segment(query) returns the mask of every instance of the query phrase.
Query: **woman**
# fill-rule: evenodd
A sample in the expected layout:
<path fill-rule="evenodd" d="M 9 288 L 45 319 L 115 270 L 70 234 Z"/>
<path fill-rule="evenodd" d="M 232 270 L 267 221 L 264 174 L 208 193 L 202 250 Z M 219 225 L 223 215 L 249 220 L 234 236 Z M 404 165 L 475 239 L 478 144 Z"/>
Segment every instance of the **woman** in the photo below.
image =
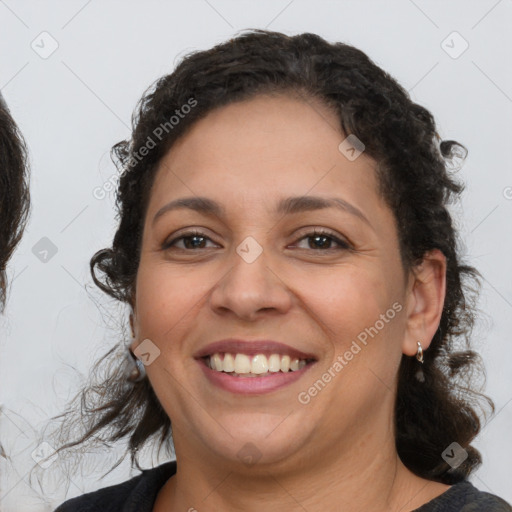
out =
<path fill-rule="evenodd" d="M 0 92 L 0 313 L 4 308 L 7 292 L 6 266 L 13 252 L 20 241 L 28 217 L 29 209 L 28 166 L 26 145 L 8 109 L 3 97 Z"/>
<path fill-rule="evenodd" d="M 320 510 L 371 511 L 512 510 L 501 498 L 476 490 L 466 479 L 480 462 L 480 455 L 470 444 L 481 428 L 476 408 L 487 401 L 466 380 L 478 361 L 467 345 L 473 321 L 471 283 L 477 276 L 476 270 L 462 263 L 457 252 L 456 236 L 446 204 L 463 190 L 446 169 L 465 148 L 454 141 L 441 141 L 430 113 L 411 101 L 404 89 L 360 51 L 342 43 L 331 44 L 311 33 L 293 36 L 257 30 L 185 58 L 171 75 L 162 77 L 140 102 L 131 139 L 113 148 L 122 172 L 118 192 L 120 222 L 111 248 L 100 251 L 90 261 L 93 276 L 100 289 L 130 306 L 132 335 L 129 345 L 131 358 L 106 358 L 115 367 L 102 383 L 88 387 L 80 398 L 86 432 L 60 450 L 89 441 L 109 442 L 126 438 L 135 464 L 138 450 L 153 440 L 176 454 L 176 460 L 146 471 L 130 481 L 67 501 L 57 511 L 187 511 Z"/>

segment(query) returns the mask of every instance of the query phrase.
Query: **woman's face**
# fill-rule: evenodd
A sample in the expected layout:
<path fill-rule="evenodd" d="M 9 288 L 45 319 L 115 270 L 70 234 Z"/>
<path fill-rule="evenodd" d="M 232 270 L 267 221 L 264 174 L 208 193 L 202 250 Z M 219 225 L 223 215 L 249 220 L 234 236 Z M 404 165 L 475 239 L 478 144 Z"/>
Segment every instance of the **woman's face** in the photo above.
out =
<path fill-rule="evenodd" d="M 151 385 L 171 420 L 178 458 L 196 455 L 206 460 L 285 464 L 295 468 L 304 463 L 338 456 L 344 450 L 361 447 L 380 430 L 390 432 L 397 370 L 408 339 L 406 303 L 409 292 L 400 259 L 396 225 L 393 214 L 378 193 L 374 162 L 367 155 L 338 149 L 344 138 L 335 115 L 317 102 L 306 103 L 286 96 L 260 96 L 217 109 L 195 124 L 161 160 L 152 190 L 145 221 L 134 311 L 135 353 L 143 352 Z M 299 354 L 306 360 L 297 372 L 280 371 Z M 209 368 L 207 354 L 222 362 L 224 371 Z M 197 208 L 199 196 L 215 206 L 215 210 Z M 240 342 L 209 347 L 212 343 L 235 338 Z M 179 208 L 165 207 L 175 200 L 186 199 Z M 337 202 L 320 209 L 317 199 Z M 248 377 L 246 371 L 267 371 L 259 376 Z M 287 347 L 265 343 L 260 340 L 276 341 Z"/>

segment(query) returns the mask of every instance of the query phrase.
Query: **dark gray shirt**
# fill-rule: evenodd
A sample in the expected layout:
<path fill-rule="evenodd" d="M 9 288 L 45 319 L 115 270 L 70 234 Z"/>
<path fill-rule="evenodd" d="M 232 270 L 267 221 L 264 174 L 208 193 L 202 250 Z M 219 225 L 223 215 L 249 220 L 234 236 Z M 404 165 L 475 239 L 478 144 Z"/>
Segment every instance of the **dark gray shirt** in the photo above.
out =
<path fill-rule="evenodd" d="M 67 501 L 57 508 L 55 512 L 152 512 L 153 507 L 158 493 L 167 480 L 176 473 L 176 462 L 170 462 L 149 470 L 145 470 L 139 475 L 123 483 L 104 488 Z M 415 512 L 512 512 L 512 507 L 498 497 L 488 493 L 479 491 L 468 481 L 464 481 L 450 487 L 447 491 L 438 497 L 417 509 Z M 199 503 L 190 505 L 200 511 L 205 508 Z"/>

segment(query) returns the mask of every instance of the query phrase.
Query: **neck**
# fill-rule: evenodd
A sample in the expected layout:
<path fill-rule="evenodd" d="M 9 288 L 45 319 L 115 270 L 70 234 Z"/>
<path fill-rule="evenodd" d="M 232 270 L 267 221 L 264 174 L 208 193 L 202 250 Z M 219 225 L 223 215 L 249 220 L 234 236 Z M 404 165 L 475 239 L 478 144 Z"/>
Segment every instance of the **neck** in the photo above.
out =
<path fill-rule="evenodd" d="M 300 459 L 303 463 L 284 464 L 279 467 L 241 467 L 233 463 L 227 464 L 217 460 L 208 461 L 203 451 L 191 457 L 185 457 L 177 451 L 177 472 L 165 485 L 158 496 L 154 511 L 182 510 L 204 512 L 222 510 L 237 510 L 245 512 L 259 512 L 263 506 L 268 510 L 310 511 L 341 510 L 348 512 L 364 510 L 368 512 L 396 511 L 405 512 L 412 511 L 445 491 L 449 486 L 426 480 L 415 475 L 404 466 L 397 455 L 393 435 L 388 435 L 384 440 L 373 433 L 361 437 L 359 443 L 346 443 L 343 451 L 332 449 L 327 453 L 303 453 Z"/>

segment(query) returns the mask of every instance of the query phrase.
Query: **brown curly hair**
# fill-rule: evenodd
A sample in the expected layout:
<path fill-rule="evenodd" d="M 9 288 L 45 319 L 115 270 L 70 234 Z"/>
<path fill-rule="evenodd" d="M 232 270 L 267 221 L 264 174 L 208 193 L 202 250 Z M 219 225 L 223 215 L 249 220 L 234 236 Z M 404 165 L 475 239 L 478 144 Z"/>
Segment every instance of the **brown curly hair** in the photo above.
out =
<path fill-rule="evenodd" d="M 439 327 L 425 356 L 423 382 L 415 379 L 415 358 L 403 357 L 400 365 L 395 414 L 396 447 L 401 460 L 412 471 L 423 478 L 453 484 L 467 477 L 481 461 L 480 453 L 469 444 L 482 428 L 476 406 L 489 405 L 493 411 L 493 402 L 475 388 L 477 375 L 483 375 L 480 359 L 468 344 L 476 314 L 475 304 L 479 283 L 479 273 L 472 267 L 461 263 L 457 237 L 448 208 L 450 201 L 462 192 L 463 186 L 454 180 L 451 167 L 467 155 L 466 148 L 455 141 L 439 139 L 432 113 L 411 100 L 406 90 L 358 49 L 340 42 L 330 43 L 317 35 L 308 33 L 292 36 L 266 30 L 249 30 L 206 51 L 193 52 L 185 57 L 171 74 L 162 77 L 143 95 L 134 114 L 132 138 L 112 147 L 112 156 L 121 173 L 117 196 L 119 223 L 111 248 L 101 250 L 92 257 L 90 266 L 94 282 L 112 297 L 132 307 L 146 209 L 158 163 L 178 138 L 183 136 L 192 125 L 214 109 L 261 94 L 285 93 L 298 95 L 306 101 L 320 100 L 337 114 L 343 133 L 356 135 L 366 145 L 365 152 L 376 161 L 380 193 L 397 218 L 401 256 L 405 272 L 419 263 L 428 251 L 438 248 L 447 258 L 446 297 Z M 65 444 L 61 449 L 69 448 L 94 439 L 108 442 L 127 439 L 132 462 L 138 465 L 137 451 L 151 438 L 172 451 L 171 421 L 161 406 L 148 379 L 131 384 L 126 379 L 131 363 L 118 355 L 127 348 L 114 347 L 96 368 L 98 382 L 87 387 L 77 396 L 81 417 L 66 425 L 68 434 L 78 425 L 86 429 L 79 439 Z M 467 450 L 468 458 L 454 470 L 442 459 L 442 453 L 454 440 Z M 164 124 L 192 98 L 198 103 L 176 125 L 167 129 L 161 138 L 155 136 L 155 129 Z M 142 159 L 141 150 L 151 138 L 156 145 Z M 74 412 L 72 407 L 63 416 L 68 420 Z"/>
<path fill-rule="evenodd" d="M 2 312 L 5 304 L 7 289 L 7 277 L 5 271 L 7 263 L 21 239 L 29 213 L 30 198 L 29 191 L 29 172 L 27 150 L 25 142 L 0 93 L 0 312 Z"/>

